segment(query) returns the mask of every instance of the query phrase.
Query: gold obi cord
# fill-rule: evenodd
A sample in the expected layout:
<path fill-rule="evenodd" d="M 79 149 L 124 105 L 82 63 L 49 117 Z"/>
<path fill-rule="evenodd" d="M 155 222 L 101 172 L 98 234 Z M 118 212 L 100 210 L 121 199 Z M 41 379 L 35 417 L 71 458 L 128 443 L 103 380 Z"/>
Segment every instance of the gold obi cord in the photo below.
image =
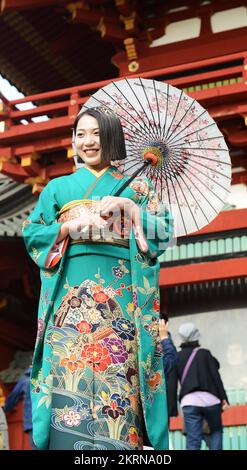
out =
<path fill-rule="evenodd" d="M 108 222 L 104 228 L 99 228 L 95 225 L 81 226 L 81 229 L 76 232 L 70 233 L 71 240 L 70 244 L 93 243 L 104 243 L 124 247 L 129 247 L 129 237 L 131 226 L 131 220 L 121 211 L 115 216 L 100 216 Z M 64 222 L 72 220 L 85 215 L 85 211 L 89 211 L 93 214 L 97 213 L 97 208 L 101 201 L 91 200 L 85 200 L 75 200 L 68 203 L 63 206 L 59 213 L 58 222 Z"/>

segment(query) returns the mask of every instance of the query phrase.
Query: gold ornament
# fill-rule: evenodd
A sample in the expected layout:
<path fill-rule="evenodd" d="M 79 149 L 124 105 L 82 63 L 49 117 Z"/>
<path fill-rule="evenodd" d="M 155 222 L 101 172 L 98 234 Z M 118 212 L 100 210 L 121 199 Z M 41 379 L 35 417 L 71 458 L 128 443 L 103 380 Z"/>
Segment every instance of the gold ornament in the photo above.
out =
<path fill-rule="evenodd" d="M 137 61 L 133 61 L 131 62 L 130 62 L 128 66 L 128 70 L 131 72 L 136 72 L 139 68 L 139 63 Z"/>

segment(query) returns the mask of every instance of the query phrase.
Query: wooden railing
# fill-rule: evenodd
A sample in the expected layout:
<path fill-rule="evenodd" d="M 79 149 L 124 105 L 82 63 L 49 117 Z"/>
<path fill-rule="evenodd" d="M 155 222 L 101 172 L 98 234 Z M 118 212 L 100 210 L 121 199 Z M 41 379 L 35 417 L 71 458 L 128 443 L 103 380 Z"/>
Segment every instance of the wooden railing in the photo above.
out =
<path fill-rule="evenodd" d="M 151 71 L 139 75 L 144 78 L 151 78 L 169 83 L 184 90 L 197 100 L 205 102 L 211 102 L 224 93 L 229 94 L 243 93 L 247 93 L 247 51 L 243 52 L 205 60 Z M 9 131 L 14 127 L 19 126 L 23 127 L 26 125 L 20 121 L 26 120 L 29 123 L 35 124 L 31 119 L 42 116 L 46 116 L 50 119 L 56 120 L 62 117 L 68 118 L 69 120 L 74 119 L 80 108 L 90 95 L 97 91 L 100 88 L 108 84 L 111 80 L 107 80 L 89 84 L 32 95 L 21 99 L 8 101 L 5 97 L 1 97 L 3 104 L 2 119 L 6 121 L 5 131 Z M 25 103 L 33 103 L 27 110 L 19 110 L 18 106 Z M 42 122 L 35 123 L 36 127 L 45 124 Z M 113 80 L 120 80 L 124 77 L 120 77 Z M 138 75 L 132 75 L 131 79 Z M 219 87 L 222 88 L 219 94 Z M 59 127 L 59 121 L 57 123 Z"/>

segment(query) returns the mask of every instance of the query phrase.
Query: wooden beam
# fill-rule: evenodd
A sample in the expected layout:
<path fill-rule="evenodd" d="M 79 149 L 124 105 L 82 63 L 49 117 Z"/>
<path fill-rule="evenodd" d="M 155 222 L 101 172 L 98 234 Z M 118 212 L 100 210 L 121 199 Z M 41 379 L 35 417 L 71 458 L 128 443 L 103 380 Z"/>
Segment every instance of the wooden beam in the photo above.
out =
<path fill-rule="evenodd" d="M 193 74 L 194 85 L 207 84 L 205 83 L 216 82 L 219 80 L 226 80 L 233 78 L 242 76 L 243 69 L 242 65 L 237 65 L 239 66 L 230 67 L 226 69 L 222 69 L 206 72 Z M 188 86 L 192 86 L 192 76 L 188 76 L 186 77 L 181 77 L 170 80 L 174 86 L 186 88 L 184 87 Z"/>
<path fill-rule="evenodd" d="M 14 0 L 2 0 L 1 3 L 1 12 L 14 11 L 18 10 L 17 11 L 34 9 L 46 7 L 58 6 L 62 6 L 68 2 L 68 0 Z"/>
<path fill-rule="evenodd" d="M 159 282 L 160 287 L 171 287 L 185 284 L 203 282 L 221 279 L 226 279 L 238 277 L 247 276 L 247 257 L 240 258 L 226 259 L 224 260 L 199 263 L 170 267 L 161 267 Z"/>
<path fill-rule="evenodd" d="M 75 6 L 75 8 L 72 12 L 72 14 L 73 20 L 86 25 L 95 27 L 99 23 L 101 18 L 105 21 L 108 21 L 115 24 L 118 22 L 118 18 L 116 14 L 114 16 L 114 11 L 112 15 L 112 16 L 104 14 L 104 12 L 99 10 L 100 9 L 93 8 L 87 9 L 89 10 L 77 8 Z"/>
<path fill-rule="evenodd" d="M 240 131 L 235 130 L 231 134 L 231 132 L 226 133 L 228 134 L 227 137 L 230 143 L 231 144 L 238 147 L 242 147 L 247 145 L 247 129 L 242 129 L 244 130 L 238 130 Z"/>
<path fill-rule="evenodd" d="M 194 63 L 194 68 L 197 68 L 197 62 L 201 60 L 209 60 L 217 56 L 225 56 L 233 54 L 237 52 L 246 51 L 247 35 L 247 27 L 226 31 L 218 33 L 210 34 L 196 38 L 176 42 L 176 54 L 174 54 L 174 43 L 156 47 L 149 48 L 144 45 L 139 56 L 139 63 L 140 65 L 139 74 L 150 71 L 150 64 L 152 64 L 152 72 L 156 69 L 160 69 L 163 63 L 167 66 L 180 66 Z M 120 52 L 112 57 L 112 61 L 117 65 L 121 76 L 130 75 L 124 52 Z M 210 46 L 214 44 L 213 48 Z"/>
<path fill-rule="evenodd" d="M 234 154 L 232 155 L 231 153 L 232 163 L 232 167 L 235 168 L 239 167 L 243 167 L 247 169 L 247 154 L 243 153 L 240 155 Z"/>
<path fill-rule="evenodd" d="M 233 118 L 237 116 L 241 116 L 246 113 L 247 115 L 247 99 L 245 103 L 243 100 L 238 101 L 238 96 L 236 95 L 233 102 L 229 103 L 220 103 L 220 102 L 216 105 L 210 106 L 209 111 L 211 116 L 216 120 L 223 120 Z"/>
<path fill-rule="evenodd" d="M 3 160 L 6 161 L 11 159 L 12 152 L 13 152 L 13 156 L 17 157 L 21 157 L 23 155 L 34 152 L 40 153 L 48 150 L 52 150 L 54 151 L 62 149 L 66 149 L 71 147 L 71 136 L 63 138 L 64 137 L 51 137 L 47 136 L 38 140 L 34 141 L 30 144 L 26 144 L 16 143 L 15 147 L 4 147 L 0 148 L 0 159 L 4 156 Z"/>
<path fill-rule="evenodd" d="M 35 153 L 30 154 L 24 155 L 21 158 L 21 167 L 24 168 L 27 173 L 32 176 L 37 175 L 42 176 L 42 172 L 43 170 L 39 163 L 36 161 L 38 157 L 39 156 Z"/>
<path fill-rule="evenodd" d="M 238 173 L 234 173 L 232 176 L 232 184 L 247 184 L 247 171 L 241 171 Z"/>
<path fill-rule="evenodd" d="M 0 162 L 0 172 L 5 175 L 8 176 L 12 177 L 15 180 L 21 182 L 23 182 L 23 179 L 28 177 L 29 175 L 27 171 L 23 168 L 22 169 L 21 165 L 15 164 L 8 162 Z"/>
<path fill-rule="evenodd" d="M 42 138 L 43 139 L 47 137 L 48 131 L 50 137 L 55 137 L 62 134 L 64 137 L 70 133 L 71 133 L 71 128 L 74 120 L 74 116 L 67 116 L 65 117 L 61 117 L 39 123 L 31 123 L 27 125 L 14 126 L 9 130 L 0 135 L 0 139 L 3 146 L 7 146 L 12 144 L 18 140 L 18 142 L 24 142 L 30 140 L 33 142 L 34 140 Z"/>
<path fill-rule="evenodd" d="M 72 159 L 56 164 L 47 166 L 46 170 L 46 174 L 49 179 L 50 179 L 68 174 L 70 174 L 73 170 L 74 164 L 74 160 Z"/>
<path fill-rule="evenodd" d="M 247 88 L 245 84 L 241 82 L 238 83 L 236 83 L 219 87 L 209 88 L 203 90 L 190 92 L 189 95 L 198 101 L 200 101 L 200 104 L 208 109 L 212 106 L 217 104 L 224 99 L 224 104 L 232 103 L 237 102 L 246 102 L 247 98 Z"/>
<path fill-rule="evenodd" d="M 66 101 L 56 102 L 49 104 L 44 105 L 40 105 L 34 108 L 32 108 L 25 110 L 19 111 L 21 110 L 15 110 L 10 112 L 10 115 L 11 119 L 15 120 L 19 119 L 32 118 L 38 116 L 49 114 L 53 112 L 57 112 L 56 113 L 60 112 L 62 114 L 68 109 L 70 102 L 69 100 Z"/>

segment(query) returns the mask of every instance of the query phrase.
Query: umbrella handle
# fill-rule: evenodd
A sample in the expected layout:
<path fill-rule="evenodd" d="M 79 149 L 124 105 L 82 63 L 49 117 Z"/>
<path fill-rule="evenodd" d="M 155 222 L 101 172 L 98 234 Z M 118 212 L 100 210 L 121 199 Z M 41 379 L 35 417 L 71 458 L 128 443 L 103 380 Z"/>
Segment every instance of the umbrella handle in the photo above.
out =
<path fill-rule="evenodd" d="M 137 170 L 136 170 L 130 178 L 121 186 L 113 196 L 118 197 L 121 193 L 131 182 L 138 174 L 139 173 L 146 167 L 152 163 L 152 159 L 150 158 L 149 158 L 145 160 L 143 165 Z"/>

